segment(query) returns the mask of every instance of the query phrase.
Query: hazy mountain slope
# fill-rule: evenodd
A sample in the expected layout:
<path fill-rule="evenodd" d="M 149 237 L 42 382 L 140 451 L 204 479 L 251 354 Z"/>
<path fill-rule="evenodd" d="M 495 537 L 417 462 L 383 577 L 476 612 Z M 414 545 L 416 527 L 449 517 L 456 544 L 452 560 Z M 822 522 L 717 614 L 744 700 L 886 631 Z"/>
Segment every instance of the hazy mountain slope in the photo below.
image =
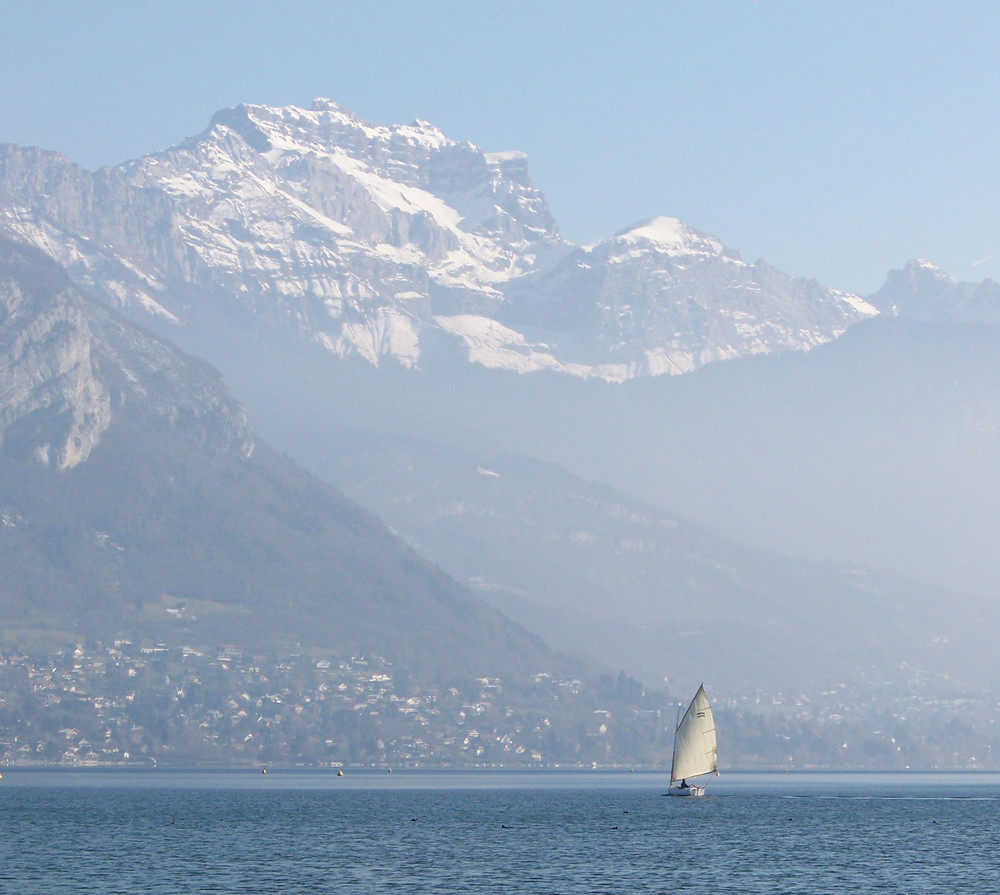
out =
<path fill-rule="evenodd" d="M 203 644 L 232 643 L 246 649 L 350 652 L 376 651 L 428 676 L 535 669 L 548 658 L 542 646 L 401 545 L 375 517 L 252 439 L 241 408 L 225 391 L 214 372 L 82 297 L 42 253 L 6 242 L 0 245 L 0 337 L 8 348 L 0 390 L 5 396 L 0 464 L 0 607 L 5 641 L 51 643 L 71 638 L 112 638 L 117 632 Z"/>
<path fill-rule="evenodd" d="M 403 433 L 488 454 L 511 452 L 559 463 L 574 472 L 702 524 L 730 538 L 765 549 L 886 569 L 935 585 L 994 596 L 1000 561 L 992 546 L 1000 535 L 1000 466 L 997 441 L 1000 416 L 1000 344 L 995 327 L 879 319 L 852 328 L 837 341 L 804 354 L 792 353 L 715 363 L 685 376 L 638 380 L 618 385 L 547 374 L 525 376 L 453 364 L 438 371 L 389 371 L 348 364 L 329 372 L 322 360 L 302 351 L 279 377 L 269 377 L 270 363 L 244 367 L 230 377 L 235 391 L 244 396 L 264 436 L 323 476 L 323 444 L 343 428 Z M 284 389 L 285 374 L 301 385 L 294 391 Z"/>
<path fill-rule="evenodd" d="M 851 329 L 841 340 L 803 356 L 774 357 L 708 369 L 663 390 L 636 388 L 628 401 L 644 408 L 657 439 L 648 439 L 613 478 L 614 482 L 748 542 L 807 556 L 845 559 L 894 570 L 947 587 L 969 589 L 994 598 L 1000 563 L 993 547 L 1000 532 L 1000 329 L 972 324 L 921 324 L 899 320 L 876 320 Z"/>
<path fill-rule="evenodd" d="M 958 685 L 977 691 L 1000 682 L 993 658 L 994 633 L 1000 626 L 1000 606 L 863 568 L 812 563 L 744 548 L 603 486 L 584 482 L 554 465 L 511 456 L 485 457 L 426 442 L 359 433 L 337 439 L 328 446 L 326 467 L 332 479 L 387 520 L 422 553 L 477 590 L 494 605 L 561 648 L 596 656 L 609 667 L 622 667 L 653 685 L 665 680 L 683 693 L 707 676 L 726 697 L 771 692 L 778 681 L 783 691 L 811 695 L 844 683 L 863 687 L 878 682 L 897 692 L 919 682 L 927 693 Z"/>

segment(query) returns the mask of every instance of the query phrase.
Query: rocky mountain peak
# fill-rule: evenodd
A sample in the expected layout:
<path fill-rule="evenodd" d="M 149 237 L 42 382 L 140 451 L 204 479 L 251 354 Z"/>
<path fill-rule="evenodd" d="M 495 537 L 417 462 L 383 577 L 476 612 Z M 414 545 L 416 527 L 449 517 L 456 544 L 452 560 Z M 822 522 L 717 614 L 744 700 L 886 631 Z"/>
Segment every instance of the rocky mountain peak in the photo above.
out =
<path fill-rule="evenodd" d="M 890 271 L 884 284 L 871 299 L 872 304 L 887 314 L 922 321 L 988 323 L 1000 323 L 1000 285 L 989 278 L 979 283 L 961 282 L 942 269 L 924 260 L 910 260 L 902 269 Z"/>

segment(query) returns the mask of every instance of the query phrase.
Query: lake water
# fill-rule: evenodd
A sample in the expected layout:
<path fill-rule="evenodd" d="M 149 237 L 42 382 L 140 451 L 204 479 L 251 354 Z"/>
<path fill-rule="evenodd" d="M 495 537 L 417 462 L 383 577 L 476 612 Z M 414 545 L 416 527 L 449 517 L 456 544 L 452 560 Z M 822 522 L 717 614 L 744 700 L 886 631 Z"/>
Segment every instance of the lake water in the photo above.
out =
<path fill-rule="evenodd" d="M 729 774 L 712 781 L 705 799 L 664 798 L 663 776 L 643 773 L 435 773 L 313 772 L 39 771 L 4 769 L 0 787 L 0 891 L 7 895 L 71 893 L 476 893 L 622 893 L 982 893 L 1000 893 L 1000 777 L 986 774 Z"/>

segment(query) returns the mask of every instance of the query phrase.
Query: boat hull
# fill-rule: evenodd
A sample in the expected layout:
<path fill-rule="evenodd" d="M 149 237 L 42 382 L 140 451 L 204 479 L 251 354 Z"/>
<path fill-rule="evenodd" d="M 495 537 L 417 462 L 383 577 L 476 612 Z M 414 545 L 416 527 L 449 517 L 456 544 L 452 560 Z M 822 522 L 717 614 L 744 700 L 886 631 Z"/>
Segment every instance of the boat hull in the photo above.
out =
<path fill-rule="evenodd" d="M 673 787 L 669 789 L 666 795 L 676 797 L 699 797 L 705 795 L 705 788 L 697 786 L 688 786 L 687 788 Z"/>

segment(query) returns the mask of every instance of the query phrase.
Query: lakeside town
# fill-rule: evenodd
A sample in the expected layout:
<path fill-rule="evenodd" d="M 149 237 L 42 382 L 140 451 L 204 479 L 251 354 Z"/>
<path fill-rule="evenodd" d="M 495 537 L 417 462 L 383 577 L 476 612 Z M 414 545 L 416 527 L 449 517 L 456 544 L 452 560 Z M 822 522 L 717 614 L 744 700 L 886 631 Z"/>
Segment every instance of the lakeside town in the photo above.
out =
<path fill-rule="evenodd" d="M 458 684 L 423 684 L 379 655 L 336 657 L 250 655 L 225 645 L 212 650 L 162 643 L 138 643 L 122 638 L 108 645 L 80 642 L 41 657 L 21 650 L 0 650 L 0 766 L 149 766 L 156 765 L 446 768 L 669 767 L 676 704 L 664 693 L 650 694 L 623 673 L 591 683 L 542 670 L 518 682 L 484 675 Z M 907 688 L 886 688 L 863 699 L 834 688 L 818 698 L 782 695 L 718 698 L 714 703 L 722 754 L 739 768 L 995 769 L 1000 750 L 1000 705 L 957 693 L 952 699 L 925 695 L 918 681 Z"/>
<path fill-rule="evenodd" d="M 380 655 L 331 659 L 292 655 L 278 659 L 247 655 L 229 647 L 210 652 L 164 644 L 138 645 L 126 639 L 102 648 L 82 644 L 40 658 L 20 652 L 0 653 L 0 760 L 5 764 L 99 765 L 172 762 L 185 763 L 329 766 L 545 766 L 613 761 L 623 745 L 610 709 L 592 706 L 579 679 L 561 679 L 543 670 L 505 696 L 503 681 L 486 676 L 469 681 L 462 692 L 456 687 L 418 686 Z M 652 744 L 659 743 L 659 712 L 634 710 L 625 730 L 634 741 L 637 725 Z"/>

